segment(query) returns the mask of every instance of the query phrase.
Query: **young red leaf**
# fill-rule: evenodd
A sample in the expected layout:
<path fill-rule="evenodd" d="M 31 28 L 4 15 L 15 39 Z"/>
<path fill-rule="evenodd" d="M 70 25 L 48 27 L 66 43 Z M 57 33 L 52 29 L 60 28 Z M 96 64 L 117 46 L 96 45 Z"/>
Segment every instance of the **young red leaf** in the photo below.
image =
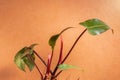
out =
<path fill-rule="evenodd" d="M 61 64 L 62 60 L 63 48 L 63 43 L 62 34 L 60 40 L 61 38 L 61 44 L 60 51 L 58 64 Z"/>
<path fill-rule="evenodd" d="M 47 68 L 46 75 L 49 75 L 50 71 L 51 61 L 51 54 L 49 54 L 48 57 Z"/>

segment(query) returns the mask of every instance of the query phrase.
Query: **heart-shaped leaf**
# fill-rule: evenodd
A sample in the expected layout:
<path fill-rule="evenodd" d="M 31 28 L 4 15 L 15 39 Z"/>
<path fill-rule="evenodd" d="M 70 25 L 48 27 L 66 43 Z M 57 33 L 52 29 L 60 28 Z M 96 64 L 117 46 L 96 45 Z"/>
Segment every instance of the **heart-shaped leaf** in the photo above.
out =
<path fill-rule="evenodd" d="M 31 46 L 22 48 L 20 51 L 18 51 L 14 58 L 14 61 L 18 68 L 24 71 L 25 71 L 25 65 L 27 65 L 27 67 L 28 67 L 30 71 L 34 68 L 34 64 L 33 61 L 35 60 L 35 56 L 33 52 L 33 47 L 37 44 L 32 44 Z M 32 60 L 27 56 L 28 54 L 32 59 Z"/>
<path fill-rule="evenodd" d="M 46 73 L 48 76 L 50 72 L 51 62 L 51 54 L 49 54 L 48 57 L 47 68 Z"/>
<path fill-rule="evenodd" d="M 22 48 L 20 51 L 18 51 L 14 58 L 14 61 L 18 68 L 24 71 L 25 71 L 25 64 L 23 59 L 20 59 L 23 57 L 25 50 L 26 52 L 27 47 Z"/>
<path fill-rule="evenodd" d="M 108 26 L 102 21 L 98 19 L 91 19 L 87 20 L 83 22 L 82 22 L 79 24 L 87 28 L 88 32 L 93 35 L 97 35 L 102 33 L 108 30 L 109 28 L 110 30 L 109 26 Z"/>
<path fill-rule="evenodd" d="M 63 32 L 71 28 L 72 28 L 74 27 L 70 27 L 66 28 L 63 30 L 58 34 L 52 36 L 49 40 L 49 44 L 51 47 L 53 51 L 55 46 L 55 45 L 58 38 Z"/>
<path fill-rule="evenodd" d="M 71 65 L 65 64 L 61 64 L 57 67 L 60 68 L 58 69 L 65 70 L 73 68 L 78 68 L 78 67 Z"/>

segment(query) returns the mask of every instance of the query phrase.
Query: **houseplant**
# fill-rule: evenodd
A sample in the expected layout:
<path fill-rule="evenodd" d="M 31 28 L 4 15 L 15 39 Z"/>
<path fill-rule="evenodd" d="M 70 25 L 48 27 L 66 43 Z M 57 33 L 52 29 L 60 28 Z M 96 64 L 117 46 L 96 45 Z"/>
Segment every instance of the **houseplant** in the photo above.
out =
<path fill-rule="evenodd" d="M 40 75 L 41 80 L 57 80 L 57 78 L 61 72 L 62 73 L 64 70 L 72 68 L 76 68 L 77 67 L 67 64 L 64 63 L 68 57 L 71 53 L 78 41 L 83 35 L 87 30 L 91 35 L 98 35 L 110 29 L 109 26 L 107 26 L 104 22 L 100 20 L 95 18 L 96 19 L 90 19 L 80 23 L 78 23 L 86 28 L 83 30 L 75 41 L 71 48 L 70 49 L 67 54 L 64 58 L 62 57 L 63 53 L 63 41 L 61 36 L 60 40 L 61 38 L 61 45 L 59 53 L 59 58 L 57 63 L 54 69 L 52 71 L 51 68 L 51 64 L 53 60 L 51 59 L 53 59 L 53 55 L 55 55 L 54 52 L 55 45 L 57 40 L 61 35 L 63 32 L 69 29 L 73 28 L 74 27 L 70 27 L 66 28 L 59 33 L 52 36 L 49 40 L 49 45 L 50 45 L 52 50 L 51 54 L 48 55 L 48 59 L 47 64 L 44 60 L 34 49 L 34 47 L 38 44 L 33 44 L 28 47 L 25 47 L 18 51 L 15 56 L 14 59 L 14 61 L 18 68 L 24 71 L 25 71 L 25 64 L 29 69 L 31 72 L 35 66 L 36 67 Z M 43 64 L 44 66 L 45 64 L 46 70 L 45 74 L 42 73 L 35 61 L 35 57 L 38 57 Z M 58 69 L 60 69 L 59 73 L 58 70 Z"/>

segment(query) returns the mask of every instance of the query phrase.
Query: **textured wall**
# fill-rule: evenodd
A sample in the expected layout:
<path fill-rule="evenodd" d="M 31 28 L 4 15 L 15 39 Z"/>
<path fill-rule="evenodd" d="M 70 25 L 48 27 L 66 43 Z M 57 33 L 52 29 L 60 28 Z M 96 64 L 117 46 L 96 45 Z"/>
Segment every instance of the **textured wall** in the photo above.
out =
<path fill-rule="evenodd" d="M 84 72 L 83 72 L 79 70 L 72 70 L 66 71 L 61 74 L 59 78 L 59 80 L 75 80 L 79 77 L 83 80 L 120 80 L 120 25 L 120 0 L 0 0 L 0 80 L 39 80 L 39 75 L 36 69 L 30 73 L 29 73 L 28 69 L 26 73 L 25 73 L 19 70 L 14 63 L 13 60 L 15 54 L 18 50 L 26 45 L 29 45 L 33 43 L 38 43 L 39 45 L 36 49 L 42 57 L 46 59 L 47 58 L 47 54 L 51 51 L 49 46 L 48 45 L 48 40 L 50 37 L 52 35 L 67 27 L 72 26 L 77 28 L 65 32 L 63 36 L 65 48 L 64 53 L 66 53 L 69 49 L 73 42 L 84 28 L 78 25 L 78 23 L 87 19 L 92 18 L 97 18 L 101 19 L 111 26 L 114 30 L 115 32 L 114 36 L 110 31 L 108 31 L 101 35 L 97 36 L 92 36 L 87 33 L 86 33 L 78 43 L 79 43 L 73 51 L 66 63 L 74 65 L 79 66 L 84 69 Z M 46 71 L 45 70 L 44 66 L 37 60 L 36 62 L 40 64 L 40 68 L 42 68 L 42 71 Z M 59 49 L 59 43 L 58 41 L 55 53 L 56 55 Z M 55 56 L 53 65 L 54 65 L 57 58 Z"/>

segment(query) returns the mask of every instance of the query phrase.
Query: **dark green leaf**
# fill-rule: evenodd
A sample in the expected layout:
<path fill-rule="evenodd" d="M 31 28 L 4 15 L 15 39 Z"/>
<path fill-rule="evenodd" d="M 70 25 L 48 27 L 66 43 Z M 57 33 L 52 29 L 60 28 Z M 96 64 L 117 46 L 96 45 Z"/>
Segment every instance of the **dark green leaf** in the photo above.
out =
<path fill-rule="evenodd" d="M 32 44 L 31 46 L 22 48 L 20 51 L 19 50 L 15 56 L 14 61 L 18 68 L 24 71 L 25 71 L 25 65 L 27 65 L 27 67 L 28 67 L 30 71 L 34 68 L 34 63 L 32 62 L 36 59 L 35 58 L 33 51 L 34 46 L 38 44 Z M 27 56 L 28 54 L 32 59 L 32 60 Z"/>
<path fill-rule="evenodd" d="M 25 71 L 25 64 L 23 60 L 24 59 L 20 59 L 23 57 L 25 50 L 26 52 L 27 47 L 22 48 L 19 52 L 18 50 L 18 52 L 15 56 L 14 61 L 18 68 L 24 71 Z"/>
<path fill-rule="evenodd" d="M 34 62 L 33 62 L 35 59 L 35 55 L 33 54 L 30 55 L 29 53 L 28 56 L 24 56 L 23 59 L 25 63 L 31 72 L 34 67 Z"/>
<path fill-rule="evenodd" d="M 49 43 L 49 44 L 52 48 L 53 50 L 55 45 L 55 44 L 60 34 L 55 34 L 57 35 L 54 35 L 50 38 Z"/>
<path fill-rule="evenodd" d="M 61 64 L 58 66 L 60 68 L 58 69 L 65 70 L 73 68 L 78 68 L 78 67 L 66 64 Z"/>
<path fill-rule="evenodd" d="M 62 33 L 68 29 L 72 28 L 74 27 L 70 27 L 66 28 L 60 32 L 60 33 L 52 36 L 49 40 L 49 45 L 51 46 L 52 50 L 54 49 L 56 42 L 58 38 Z"/>
<path fill-rule="evenodd" d="M 97 35 L 102 33 L 108 30 L 109 28 L 110 30 L 109 26 L 108 26 L 102 21 L 98 19 L 91 19 L 87 20 L 83 22 L 80 23 L 80 25 L 82 25 L 87 28 L 88 32 L 93 35 Z"/>

